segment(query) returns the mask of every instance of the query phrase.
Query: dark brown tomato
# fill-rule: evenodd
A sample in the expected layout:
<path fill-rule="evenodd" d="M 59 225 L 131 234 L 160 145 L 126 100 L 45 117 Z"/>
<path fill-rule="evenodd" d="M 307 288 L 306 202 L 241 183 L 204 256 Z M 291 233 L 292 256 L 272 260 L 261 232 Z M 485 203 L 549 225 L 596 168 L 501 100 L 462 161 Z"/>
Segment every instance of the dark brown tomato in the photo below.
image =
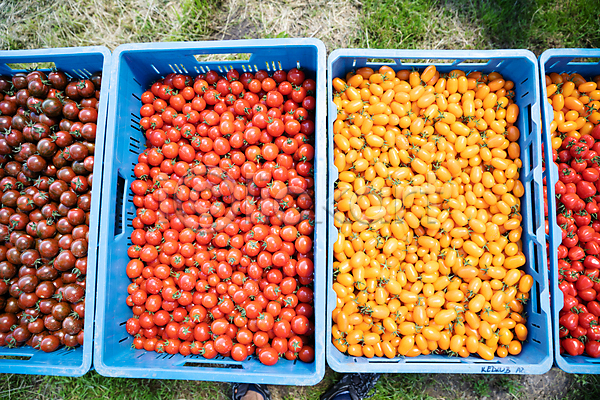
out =
<path fill-rule="evenodd" d="M 0 137 L 0 155 L 7 155 L 12 154 L 12 149 L 4 137 Z"/>
<path fill-rule="evenodd" d="M 68 317 L 72 310 L 71 304 L 65 301 L 64 301 L 57 303 L 52 309 L 52 315 L 56 320 L 61 321 Z"/>
<path fill-rule="evenodd" d="M 79 93 L 77 85 L 78 85 L 78 82 L 71 82 L 66 85 L 66 86 L 64 90 L 66 95 L 69 99 L 77 101 L 81 99 L 81 97 Z"/>
<path fill-rule="evenodd" d="M 74 240 L 71 246 L 71 251 L 75 257 L 79 258 L 84 257 L 87 255 L 88 249 L 88 244 L 86 240 L 84 239 L 76 239 L 78 240 Z"/>
<path fill-rule="evenodd" d="M 39 348 L 43 351 L 49 353 L 56 351 L 60 346 L 61 342 L 59 338 L 53 335 L 49 335 L 44 337 L 41 341 Z"/>
<path fill-rule="evenodd" d="M 88 191 L 89 189 L 89 184 L 88 179 L 84 176 L 75 176 L 71 181 L 71 189 L 78 193 L 84 193 Z M 91 180 L 92 175 L 90 174 L 89 176 Z"/>
<path fill-rule="evenodd" d="M 43 72 L 38 70 L 34 70 L 26 74 L 27 81 L 30 82 L 34 79 L 47 80 L 47 75 Z"/>
<path fill-rule="evenodd" d="M 98 114 L 97 110 L 95 108 L 87 107 L 83 107 L 85 108 L 81 109 L 78 115 L 79 120 L 84 123 L 88 123 L 92 122 L 95 123 L 97 122 Z"/>
<path fill-rule="evenodd" d="M 74 273 L 78 275 L 78 278 L 83 278 L 87 273 L 87 257 L 81 257 L 83 258 L 78 258 L 75 265 Z"/>
<path fill-rule="evenodd" d="M 10 298 L 6 299 L 6 304 L 4 308 L 4 311 L 8 313 L 16 313 L 21 311 L 21 308 L 19 307 L 18 300 L 15 298 Z"/>
<path fill-rule="evenodd" d="M 15 247 L 21 252 L 25 250 L 33 248 L 35 244 L 35 240 L 31 235 L 25 234 L 23 235 L 22 235 L 17 239 L 15 243 Z"/>
<path fill-rule="evenodd" d="M 78 197 L 77 207 L 80 208 L 86 212 L 89 212 L 91 208 L 91 195 L 88 193 L 82 195 Z"/>
<path fill-rule="evenodd" d="M 51 138 L 43 138 L 38 142 L 36 147 L 39 154 L 43 157 L 49 158 L 54 156 L 58 150 L 58 146 L 53 142 Z"/>
<path fill-rule="evenodd" d="M 32 197 L 32 201 L 36 207 L 40 208 L 40 209 L 47 204 L 48 204 L 49 200 L 49 196 L 48 192 L 44 191 L 38 191 L 38 193 L 34 194 Z"/>
<path fill-rule="evenodd" d="M 69 160 L 66 158 L 68 155 L 67 149 L 66 149 L 62 151 L 58 151 L 54 156 L 53 155 L 52 162 L 56 168 L 61 168 L 67 165 L 68 165 Z"/>
<path fill-rule="evenodd" d="M 18 162 L 14 161 L 9 161 L 4 167 L 5 172 L 10 176 L 15 177 L 16 177 L 21 170 L 22 169 L 22 165 Z"/>
<path fill-rule="evenodd" d="M 50 299 L 44 299 L 40 300 L 39 306 L 41 314 L 51 314 L 53 308 L 58 302 L 57 300 L 53 298 L 48 298 Z"/>
<path fill-rule="evenodd" d="M 13 228 L 13 230 L 20 231 L 24 230 L 28 223 L 29 223 L 29 219 L 27 215 L 26 214 L 18 212 L 10 216 L 8 226 Z"/>
<path fill-rule="evenodd" d="M 59 271 L 64 272 L 72 270 L 75 266 L 76 258 L 70 250 L 64 250 L 58 254 L 54 261 L 53 265 L 55 269 Z"/>
<path fill-rule="evenodd" d="M 55 224 L 50 224 L 49 225 L 47 221 L 41 221 L 37 223 L 37 233 L 39 238 L 42 239 L 48 239 L 53 238 L 56 234 L 56 228 Z"/>
<path fill-rule="evenodd" d="M 73 208 L 68 211 L 67 216 L 68 219 L 70 223 L 74 226 L 76 226 L 81 225 L 85 223 L 85 211 L 79 208 Z"/>
<path fill-rule="evenodd" d="M 60 90 L 64 90 L 68 83 L 68 78 L 64 72 L 60 71 L 53 71 L 48 74 L 48 79 L 50 82 L 53 88 Z"/>
<path fill-rule="evenodd" d="M 56 180 L 50 185 L 49 190 L 49 194 L 52 200 L 56 201 L 60 200 L 62 194 L 68 190 L 69 190 L 69 184 L 66 182 L 62 180 Z"/>
<path fill-rule="evenodd" d="M 35 276 L 36 274 L 36 269 L 34 268 L 23 266 L 22 265 L 20 269 L 19 267 L 19 272 L 18 274 L 19 278 L 26 276 Z"/>
<path fill-rule="evenodd" d="M 60 248 L 63 250 L 69 250 L 73 241 L 73 236 L 70 234 L 64 234 L 66 235 L 62 235 L 60 239 L 58 239 L 58 243 Z"/>
<path fill-rule="evenodd" d="M 34 307 L 39 299 L 37 295 L 34 293 L 23 293 L 19 296 L 18 303 L 20 308 L 23 309 Z"/>
<path fill-rule="evenodd" d="M 21 260 L 22 264 L 29 267 L 33 267 L 37 265 L 35 264 L 41 262 L 40 257 L 40 255 L 38 251 L 34 249 L 27 249 L 21 253 Z"/>
<path fill-rule="evenodd" d="M 61 277 L 64 284 L 69 284 L 78 282 L 77 281 L 78 276 L 76 273 L 72 272 L 64 272 Z"/>
<path fill-rule="evenodd" d="M 39 117 L 39 122 L 51 127 L 55 126 L 56 125 L 60 122 L 60 118 L 58 117 L 49 117 L 48 115 L 44 114 L 40 114 Z"/>
<path fill-rule="evenodd" d="M 80 317 L 78 318 L 84 318 L 85 314 L 85 301 L 80 301 L 72 306 L 73 311 Z"/>
<path fill-rule="evenodd" d="M 0 92 L 7 92 L 11 90 L 12 88 L 12 84 L 11 77 L 2 75 L 0 77 Z"/>
<path fill-rule="evenodd" d="M 78 82 L 77 83 L 77 87 L 78 93 L 81 97 L 86 98 L 92 97 L 94 94 L 96 89 L 92 81 L 85 79 L 87 80 L 82 80 Z"/>
<path fill-rule="evenodd" d="M 55 98 L 47 98 L 42 102 L 42 106 L 41 107 L 43 112 L 50 117 L 57 117 L 61 115 L 62 113 L 62 105 L 61 101 Z"/>
<path fill-rule="evenodd" d="M 13 330 L 12 334 L 16 341 L 20 343 L 24 343 L 29 340 L 32 334 L 31 333 L 27 328 L 26 326 L 19 326 Z"/>
<path fill-rule="evenodd" d="M 64 330 L 61 328 L 57 330 L 52 332 L 52 335 L 56 337 L 60 342 L 60 344 L 64 344 L 64 340 L 65 334 Z"/>
<path fill-rule="evenodd" d="M 50 259 L 56 256 L 59 252 L 60 248 L 57 240 L 53 238 L 48 238 L 50 239 L 45 239 L 40 242 L 38 250 L 42 257 Z"/>
<path fill-rule="evenodd" d="M 40 155 L 31 155 L 27 160 L 27 167 L 32 171 L 36 173 L 39 173 L 43 171 L 47 167 L 47 163 L 45 159 Z"/>
<path fill-rule="evenodd" d="M 35 335 L 40 333 L 45 330 L 43 319 L 41 318 L 35 319 L 37 320 L 32 321 L 27 324 L 27 328 L 31 333 Z"/>
<path fill-rule="evenodd" d="M 92 98 L 83 99 L 80 101 L 80 105 L 85 108 L 93 108 L 97 110 L 98 108 L 98 99 L 94 98 L 96 97 L 90 97 Z"/>
<path fill-rule="evenodd" d="M 82 299 L 85 294 L 85 291 L 83 287 L 77 284 L 70 284 L 64 287 L 64 299 L 69 302 L 72 303 L 76 303 Z"/>
<path fill-rule="evenodd" d="M 22 131 L 25 127 L 27 122 L 29 122 L 29 118 L 27 116 L 18 114 L 12 117 L 11 125 L 12 129 L 16 130 L 22 133 Z"/>
<path fill-rule="evenodd" d="M 21 277 L 18 281 L 18 285 L 21 290 L 26 293 L 32 293 L 36 291 L 36 288 L 39 282 L 38 278 L 34 275 L 26 275 Z"/>
<path fill-rule="evenodd" d="M 73 121 L 66 119 L 62 119 L 59 123 L 58 127 L 59 127 L 60 130 L 68 132 L 71 128 L 73 124 Z"/>
<path fill-rule="evenodd" d="M 61 328 L 62 326 L 62 322 L 58 320 L 51 314 L 44 316 L 44 326 L 50 331 L 55 331 Z"/>
<path fill-rule="evenodd" d="M 17 181 L 14 177 L 10 176 L 4 176 L 0 181 L 0 190 L 3 192 L 7 190 L 13 189 L 16 187 Z"/>
<path fill-rule="evenodd" d="M 102 78 L 102 72 L 100 71 L 98 72 L 96 72 L 91 75 L 90 79 L 94 84 L 96 90 L 100 90 L 101 86 Z"/>
<path fill-rule="evenodd" d="M 65 332 L 66 333 L 70 335 L 76 335 L 83 327 L 83 323 L 78 317 L 76 318 L 73 316 L 69 316 L 63 320 L 62 326 Z"/>
<path fill-rule="evenodd" d="M 58 210 L 56 204 L 52 203 L 49 203 L 42 207 L 41 211 L 44 218 L 50 219 L 55 218 L 58 214 L 57 215 Z"/>
<path fill-rule="evenodd" d="M 93 172 L 94 164 L 94 157 L 93 155 L 85 158 L 83 162 L 83 165 L 86 171 L 89 173 Z M 81 173 L 82 175 L 85 173 Z"/>
<path fill-rule="evenodd" d="M 8 249 L 5 245 L 0 245 L 0 261 L 2 261 L 6 260 L 6 253 Z"/>
<path fill-rule="evenodd" d="M 79 142 L 77 142 L 69 146 L 69 156 L 71 160 L 76 161 L 82 161 L 90 154 L 89 150 L 87 146 Z"/>
<path fill-rule="evenodd" d="M 82 126 L 81 131 L 81 136 L 86 140 L 92 142 L 94 142 L 96 138 L 96 133 L 97 127 L 96 123 L 90 122 L 87 123 Z"/>
<path fill-rule="evenodd" d="M 87 240 L 89 235 L 89 226 L 84 224 L 80 225 L 79 225 L 74 228 L 72 233 L 73 239 L 83 239 Z"/>
<path fill-rule="evenodd" d="M 20 258 L 21 254 L 15 247 L 8 249 L 6 253 L 7 259 L 7 261 L 11 264 L 13 264 L 12 267 L 15 268 L 14 272 L 12 276 L 17 273 L 16 266 L 18 266 L 22 264 Z M 5 279 L 11 277 L 4 277 L 2 272 L 3 268 L 9 268 L 12 266 L 3 266 L 0 262 L 0 279 Z"/>
<path fill-rule="evenodd" d="M 61 130 L 55 133 L 52 138 L 57 146 L 61 148 L 64 148 L 71 145 L 74 141 L 73 137 L 69 132 Z"/>
<path fill-rule="evenodd" d="M 78 335 L 71 335 L 67 333 L 64 336 L 62 343 L 67 347 L 73 348 L 78 346 L 79 345 L 78 340 Z M 65 327 L 63 329 L 66 331 Z"/>
<path fill-rule="evenodd" d="M 47 299 L 52 297 L 55 292 L 55 288 L 53 284 L 49 281 L 42 281 L 37 287 L 35 290 L 36 295 L 40 298 L 43 299 Z"/>
<path fill-rule="evenodd" d="M 66 217 L 68 212 L 70 209 L 70 207 L 62 203 L 59 203 L 58 208 L 58 213 L 59 213 L 61 217 Z M 64 197 L 64 194 L 63 195 Z"/>
<path fill-rule="evenodd" d="M 19 211 L 27 213 L 31 212 L 35 207 L 35 203 L 33 201 L 32 196 L 26 195 L 22 195 L 17 198 L 17 207 Z"/>
<path fill-rule="evenodd" d="M 69 166 L 65 166 L 57 171 L 57 178 L 62 180 L 68 183 L 72 182 L 71 181 L 76 175 L 73 169 Z"/>
<path fill-rule="evenodd" d="M 14 115 L 17 111 L 18 105 L 16 100 L 14 101 L 8 100 L 4 100 L 0 101 L 0 112 L 4 115 L 10 115 L 10 116 Z"/>
<path fill-rule="evenodd" d="M 0 332 L 4 333 L 9 332 L 12 326 L 16 324 L 17 324 L 17 318 L 15 314 L 9 313 L 2 313 L 4 314 L 0 314 Z"/>
<path fill-rule="evenodd" d="M 16 73 L 12 78 L 12 83 L 14 87 L 18 90 L 27 87 L 28 82 L 26 73 Z"/>
<path fill-rule="evenodd" d="M 84 164 L 85 160 L 83 161 L 74 161 L 71 166 L 73 170 L 76 175 L 86 175 L 90 172 L 86 169 Z"/>
<path fill-rule="evenodd" d="M 10 279 L 17 274 L 17 267 L 12 263 L 7 261 L 4 261 L 0 262 L 0 279 Z"/>
<path fill-rule="evenodd" d="M 60 203 L 67 207 L 74 207 L 76 206 L 78 201 L 77 194 L 72 190 L 67 190 L 61 194 L 60 199 Z M 77 176 L 76 178 L 73 179 L 77 179 Z"/>
<path fill-rule="evenodd" d="M 12 128 L 8 134 L 6 134 L 5 138 L 8 144 L 13 147 L 16 147 L 22 144 L 25 139 L 23 134 L 21 130 L 13 129 Z"/>

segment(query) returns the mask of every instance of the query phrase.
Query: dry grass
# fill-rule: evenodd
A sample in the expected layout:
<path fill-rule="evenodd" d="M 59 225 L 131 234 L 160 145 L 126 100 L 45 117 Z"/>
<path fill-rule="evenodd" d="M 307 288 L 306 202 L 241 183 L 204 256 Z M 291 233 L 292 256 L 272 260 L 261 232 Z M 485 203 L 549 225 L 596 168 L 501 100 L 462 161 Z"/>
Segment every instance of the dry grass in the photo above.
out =
<path fill-rule="evenodd" d="M 52 47 L 102 45 L 113 49 L 122 43 L 179 40 L 198 40 L 207 39 L 210 30 L 207 26 L 209 3 L 204 1 L 116 0 L 63 0 L 59 2 L 44 0 L 2 0 L 0 4 L 0 48 L 7 49 L 47 48 Z"/>
<path fill-rule="evenodd" d="M 357 34 L 360 3 L 356 0 L 292 0 L 288 1 L 266 0 L 226 0 L 223 4 L 220 14 L 216 14 L 216 22 L 211 26 L 215 31 L 214 38 L 219 39 L 295 37 L 315 37 L 323 40 L 328 48 L 347 47 L 351 45 L 351 39 Z"/>

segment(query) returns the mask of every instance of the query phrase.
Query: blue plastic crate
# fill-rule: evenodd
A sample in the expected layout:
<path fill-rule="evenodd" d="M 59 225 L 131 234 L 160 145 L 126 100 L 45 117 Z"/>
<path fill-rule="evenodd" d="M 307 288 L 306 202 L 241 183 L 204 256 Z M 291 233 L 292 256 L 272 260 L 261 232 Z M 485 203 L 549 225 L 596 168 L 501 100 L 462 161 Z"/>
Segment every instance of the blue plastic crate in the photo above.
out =
<path fill-rule="evenodd" d="M 103 181 L 103 201 L 98 282 L 94 368 L 104 376 L 263 383 L 293 385 L 314 385 L 322 379 L 325 369 L 325 261 L 326 243 L 325 206 L 317 207 L 314 243 L 315 361 L 309 364 L 281 360 L 273 367 L 264 366 L 256 359 L 240 362 L 219 357 L 210 361 L 201 356 L 188 356 L 161 354 L 131 348 L 133 338 L 126 332 L 124 324 L 132 314 L 125 302 L 129 280 L 124 272 L 128 261 L 127 251 L 133 229 L 131 223 L 135 213 L 130 185 L 138 155 L 144 150 L 145 138 L 133 116 L 139 115 L 141 94 L 156 80 L 171 72 L 196 75 L 212 69 L 223 73 L 232 68 L 242 72 L 263 69 L 271 71 L 301 67 L 317 82 L 315 134 L 315 188 L 316 204 L 324 206 L 326 189 L 325 118 L 325 47 L 321 41 L 313 39 L 277 39 L 176 43 L 133 44 L 121 46 L 114 51 L 114 66 L 111 79 L 112 85 L 106 158 L 106 171 Z M 193 56 L 228 54 L 232 53 L 251 54 L 249 60 L 200 62 Z"/>
<path fill-rule="evenodd" d="M 90 229 L 88 255 L 88 268 L 86 284 L 86 293 L 84 334 L 84 345 L 73 350 L 61 349 L 52 353 L 47 353 L 28 347 L 11 349 L 0 346 L 0 373 L 9 373 L 74 376 L 84 375 L 92 366 L 92 346 L 94 323 L 96 276 L 99 216 L 101 195 L 99 190 L 103 171 L 104 138 L 108 101 L 109 77 L 107 72 L 103 77 L 98 115 L 94 171 L 93 171 L 95 183 L 92 193 L 92 206 L 90 214 Z M 24 72 L 24 69 L 13 69 L 6 64 L 21 64 L 54 63 L 56 68 L 65 72 L 74 78 L 85 78 L 98 71 L 110 72 L 111 60 L 111 52 L 105 47 L 92 47 L 64 48 L 10 51 L 0 51 L 0 75 L 13 75 L 17 72 Z M 13 68 L 29 67 L 13 65 Z M 46 67 L 39 70 L 50 71 Z M 19 357 L 14 359 L 6 357 Z"/>
<path fill-rule="evenodd" d="M 526 305 L 529 335 L 528 342 L 524 343 L 522 353 L 517 356 L 509 356 L 503 359 L 496 357 L 492 362 L 473 356 L 463 359 L 437 355 L 411 357 L 400 357 L 395 359 L 354 357 L 345 355 L 335 348 L 331 342 L 332 313 L 336 304 L 336 294 L 331 288 L 333 281 L 332 268 L 328 268 L 327 331 L 327 362 L 332 369 L 339 372 L 420 373 L 493 373 L 516 374 L 543 374 L 552 367 L 549 293 L 545 245 L 542 170 L 538 76 L 537 60 L 531 52 L 522 50 L 473 51 L 397 50 L 357 50 L 342 49 L 331 52 L 328 62 L 328 128 L 331 133 L 337 111 L 332 99 L 332 78 L 343 77 L 349 72 L 365 66 L 375 69 L 387 64 L 395 70 L 408 69 L 423 69 L 432 62 L 441 73 L 457 69 L 466 71 L 498 72 L 515 83 L 516 103 L 521 109 L 517 125 L 521 133 L 519 141 L 523 166 L 520 176 L 526 192 L 522 199 L 523 230 L 523 250 L 528 260 L 524 270 L 534 278 L 530 301 Z M 329 182 L 328 205 L 329 250 L 339 234 L 333 223 L 333 196 L 332 189 L 339 174 L 333 163 L 333 134 L 328 136 Z M 328 266 L 334 264 L 331 250 L 328 254 Z"/>
<path fill-rule="evenodd" d="M 539 58 L 540 72 L 541 102 L 543 129 L 543 141 L 544 149 L 551 149 L 550 124 L 553 118 L 552 106 L 546 101 L 547 95 L 545 80 L 545 76 L 553 72 L 560 73 L 578 73 L 587 79 L 600 74 L 600 49 L 553 49 L 545 51 Z M 563 306 L 563 295 L 558 286 L 558 267 L 557 248 L 562 243 L 561 231 L 556 222 L 556 201 L 548 201 L 548 220 L 550 228 L 548 238 L 550 246 L 549 251 L 551 290 L 551 297 L 554 346 L 554 358 L 557 366 L 566 372 L 573 373 L 579 373 L 596 374 L 600 373 L 600 359 L 584 356 L 573 357 L 568 354 L 560 355 L 559 320 L 559 313 Z M 548 199 L 555 199 L 555 184 L 558 180 L 558 169 L 551 157 L 551 152 L 546 151 L 544 155 L 547 168 L 544 174 L 547 183 L 548 191 Z M 580 59 L 595 58 L 595 61 L 587 61 Z"/>

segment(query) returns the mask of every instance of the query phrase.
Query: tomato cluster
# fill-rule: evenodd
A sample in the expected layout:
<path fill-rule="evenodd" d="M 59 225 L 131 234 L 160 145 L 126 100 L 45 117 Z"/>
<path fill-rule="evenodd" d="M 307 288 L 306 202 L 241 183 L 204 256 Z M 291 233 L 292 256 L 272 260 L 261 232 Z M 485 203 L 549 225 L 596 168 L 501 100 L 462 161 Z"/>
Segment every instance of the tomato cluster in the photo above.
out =
<path fill-rule="evenodd" d="M 230 69 L 224 77 L 213 71 L 192 78 L 181 74 L 169 74 L 141 95 L 140 126 L 146 135 L 147 149 L 139 155 L 131 187 L 137 212 L 134 222 L 126 274 L 132 281 L 128 289 L 127 303 L 135 315 L 126 322 L 127 332 L 135 336 L 133 347 L 161 353 L 200 354 L 209 359 L 221 355 L 241 361 L 254 354 L 266 365 L 274 365 L 279 357 L 310 362 L 314 359 L 313 340 L 313 253 L 314 209 L 313 144 L 316 83 L 301 70 L 243 73 Z"/>
<path fill-rule="evenodd" d="M 334 223 L 339 235 L 333 246 L 334 290 L 337 296 L 336 307 L 332 313 L 332 342 L 339 351 L 355 357 L 388 357 L 441 354 L 465 357 L 476 355 L 486 360 L 520 354 L 528 333 L 523 309 L 535 280 L 523 270 L 526 260 L 521 239 L 522 231 L 521 198 L 525 191 L 520 179 L 519 108 L 515 101 L 515 84 L 497 72 L 485 73 L 454 70 L 444 75 L 431 64 L 422 71 L 395 70 L 386 65 L 376 70 L 364 67 L 333 80 L 333 101 L 337 108 L 336 120 L 333 125 L 334 163 L 340 173 L 334 193 L 335 208 Z"/>
<path fill-rule="evenodd" d="M 554 74 L 546 77 L 548 101 L 553 106 L 554 118 L 551 127 L 553 161 L 558 165 L 559 181 L 555 184 L 557 207 L 557 223 L 561 229 L 562 242 L 558 249 L 558 271 L 559 287 L 564 296 L 564 305 L 559 314 L 560 351 L 575 356 L 585 353 L 592 357 L 600 357 L 600 328 L 598 324 L 600 315 L 600 221 L 597 216 L 600 211 L 600 112 L 600 92 L 597 88 L 600 77 L 588 82 L 578 74 Z"/>
<path fill-rule="evenodd" d="M 63 72 L 54 70 L 47 74 L 40 71 L 17 73 L 11 77 L 0 77 L 0 186 L 2 193 L 0 215 L 0 326 L 0 346 L 21 346 L 26 344 L 46 352 L 56 351 L 61 345 L 76 347 L 83 344 L 88 242 L 96 131 L 101 81 L 101 73 L 94 74 L 89 79 L 72 80 Z"/>

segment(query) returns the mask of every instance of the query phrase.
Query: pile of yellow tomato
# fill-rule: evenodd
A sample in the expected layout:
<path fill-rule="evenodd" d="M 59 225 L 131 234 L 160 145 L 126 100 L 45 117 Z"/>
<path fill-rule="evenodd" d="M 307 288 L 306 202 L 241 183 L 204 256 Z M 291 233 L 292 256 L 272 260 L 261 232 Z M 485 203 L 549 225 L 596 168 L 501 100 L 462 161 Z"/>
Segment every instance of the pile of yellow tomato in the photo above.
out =
<path fill-rule="evenodd" d="M 527 260 L 522 251 L 520 201 L 525 189 L 519 179 L 521 164 L 517 120 L 520 110 L 514 102 L 514 84 L 495 72 L 488 74 L 455 70 L 443 75 L 432 65 L 422 71 L 394 70 L 384 65 L 377 71 L 366 67 L 333 80 L 333 101 L 337 107 L 337 117 L 333 125 L 334 163 L 339 173 L 334 192 L 335 211 L 334 222 L 339 234 L 334 244 L 333 287 L 338 301 L 333 312 L 332 341 L 338 350 L 351 356 L 386 357 L 444 354 L 465 357 L 475 353 L 485 360 L 519 354 L 527 334 L 523 310 L 534 280 L 522 270 Z"/>

